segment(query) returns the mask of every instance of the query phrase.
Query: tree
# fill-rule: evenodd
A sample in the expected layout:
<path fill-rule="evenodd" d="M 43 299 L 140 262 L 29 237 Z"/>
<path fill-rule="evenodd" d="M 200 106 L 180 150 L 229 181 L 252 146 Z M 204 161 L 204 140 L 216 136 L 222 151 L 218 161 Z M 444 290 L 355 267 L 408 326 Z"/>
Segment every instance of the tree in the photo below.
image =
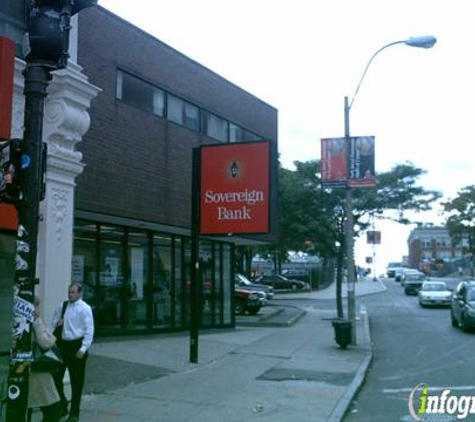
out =
<path fill-rule="evenodd" d="M 341 287 L 345 254 L 345 226 L 346 222 L 345 209 L 345 189 L 327 189 L 322 187 L 320 177 L 320 160 L 303 162 L 295 162 L 295 170 L 280 168 L 279 179 L 280 216 L 279 223 L 280 235 L 279 248 L 283 251 L 296 250 L 318 255 L 324 259 L 334 259 L 337 267 L 336 285 L 337 293 L 337 312 L 339 317 L 344 316 L 341 297 Z M 356 237 L 369 226 L 369 215 L 378 218 L 391 218 L 403 224 L 412 223 L 404 214 L 405 211 L 425 211 L 431 209 L 431 204 L 442 196 L 439 192 L 426 190 L 417 184 L 418 178 L 426 172 L 409 163 L 395 165 L 389 172 L 377 174 L 377 186 L 373 188 L 354 188 L 353 193 L 354 232 Z M 387 216 L 387 210 L 396 211 L 396 217 Z"/>
<path fill-rule="evenodd" d="M 474 276 L 473 257 L 475 253 L 475 185 L 471 185 L 463 188 L 458 192 L 458 196 L 444 204 L 444 211 L 451 214 L 446 221 L 447 228 L 454 244 L 462 243 L 464 238 L 468 238 L 468 247 L 464 250 L 471 255 L 471 275 Z"/>

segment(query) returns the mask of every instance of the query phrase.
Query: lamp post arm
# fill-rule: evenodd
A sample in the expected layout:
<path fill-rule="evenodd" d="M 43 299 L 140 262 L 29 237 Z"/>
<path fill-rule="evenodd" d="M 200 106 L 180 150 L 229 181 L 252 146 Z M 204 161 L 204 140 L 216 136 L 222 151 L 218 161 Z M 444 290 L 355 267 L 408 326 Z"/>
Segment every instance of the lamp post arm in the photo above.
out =
<path fill-rule="evenodd" d="M 348 113 L 351 108 L 358 93 L 361 85 L 372 62 L 378 54 L 387 48 L 398 44 L 405 44 L 407 40 L 401 40 L 399 41 L 395 41 L 385 45 L 377 50 L 371 57 L 368 62 L 366 66 L 354 93 L 350 103 L 349 102 L 348 109 Z"/>

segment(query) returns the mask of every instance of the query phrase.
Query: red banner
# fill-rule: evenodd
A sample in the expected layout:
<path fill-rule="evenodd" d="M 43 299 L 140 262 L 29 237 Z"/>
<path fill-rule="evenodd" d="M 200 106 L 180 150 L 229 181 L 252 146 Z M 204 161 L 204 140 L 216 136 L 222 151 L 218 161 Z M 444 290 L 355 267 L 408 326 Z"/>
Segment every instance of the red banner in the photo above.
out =
<path fill-rule="evenodd" d="M 325 139 L 321 139 L 321 172 L 322 176 L 321 180 L 323 187 L 346 187 L 348 167 L 346 142 L 345 138 L 327 138 Z"/>
<path fill-rule="evenodd" d="M 12 110 L 13 92 L 14 57 L 15 49 L 15 44 L 10 38 L 0 37 L 0 140 L 10 139 L 11 135 Z"/>
<path fill-rule="evenodd" d="M 201 147 L 200 221 L 200 233 L 204 235 L 209 234 L 234 234 L 269 233 L 270 153 L 269 142 L 265 142 L 252 142 L 214 145 Z"/>

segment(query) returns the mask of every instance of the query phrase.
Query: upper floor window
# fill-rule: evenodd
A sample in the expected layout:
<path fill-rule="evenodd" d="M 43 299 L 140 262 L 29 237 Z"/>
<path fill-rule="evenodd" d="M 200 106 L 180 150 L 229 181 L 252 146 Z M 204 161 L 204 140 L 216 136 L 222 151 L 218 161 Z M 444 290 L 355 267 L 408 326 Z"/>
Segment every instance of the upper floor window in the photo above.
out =
<path fill-rule="evenodd" d="M 212 138 L 224 142 L 249 142 L 261 140 L 263 139 L 256 134 L 226 120 L 212 113 L 208 112 L 193 104 L 159 88 L 152 84 L 121 70 L 117 70 L 117 75 L 116 98 L 128 104 L 147 112 L 152 113 L 158 116 L 165 117 L 170 121 L 174 122 L 195 131 L 199 131 Z"/>
<path fill-rule="evenodd" d="M 226 142 L 228 139 L 228 122 L 225 120 L 215 115 L 210 113 L 205 113 L 205 131 L 206 135 L 211 137 L 220 141 Z"/>
<path fill-rule="evenodd" d="M 167 117 L 169 120 L 182 125 L 190 129 L 198 131 L 200 129 L 199 108 L 179 98 L 172 95 L 168 94 L 167 99 Z"/>
<path fill-rule="evenodd" d="M 117 77 L 117 98 L 133 106 L 160 116 L 164 116 L 165 104 L 165 95 L 164 91 L 140 79 L 118 70 Z"/>

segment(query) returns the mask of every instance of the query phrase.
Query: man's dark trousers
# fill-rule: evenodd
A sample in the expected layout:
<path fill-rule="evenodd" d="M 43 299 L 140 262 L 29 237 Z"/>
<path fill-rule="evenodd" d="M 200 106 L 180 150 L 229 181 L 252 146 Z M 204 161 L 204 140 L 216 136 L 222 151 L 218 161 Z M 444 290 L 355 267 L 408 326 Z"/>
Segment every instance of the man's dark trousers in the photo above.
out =
<path fill-rule="evenodd" d="M 79 416 L 81 398 L 84 384 L 86 363 L 88 354 L 87 351 L 82 359 L 78 359 L 76 355 L 82 344 L 83 338 L 75 340 L 62 340 L 58 341 L 58 347 L 62 355 L 65 367 L 62 371 L 58 371 L 54 376 L 55 382 L 61 401 L 64 410 L 67 410 L 67 400 L 64 393 L 64 389 L 63 380 L 66 367 L 69 372 L 71 387 L 71 407 L 69 413 L 72 416 Z"/>

